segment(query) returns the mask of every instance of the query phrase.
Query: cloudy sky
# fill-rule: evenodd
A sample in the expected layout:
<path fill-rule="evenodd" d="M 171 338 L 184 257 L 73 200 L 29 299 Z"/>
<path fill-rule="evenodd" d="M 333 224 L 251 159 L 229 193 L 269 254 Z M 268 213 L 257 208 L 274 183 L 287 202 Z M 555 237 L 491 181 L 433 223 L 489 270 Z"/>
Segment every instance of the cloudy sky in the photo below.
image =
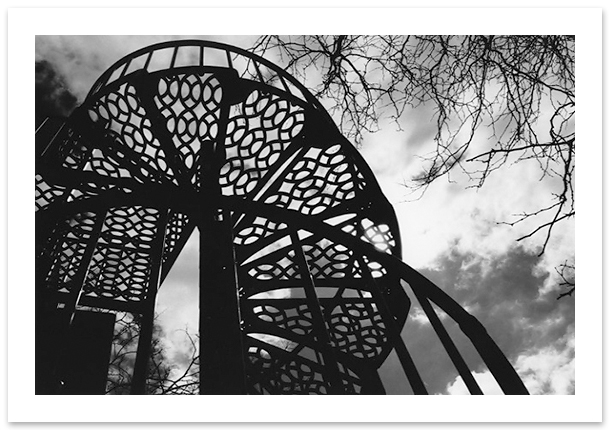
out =
<path fill-rule="evenodd" d="M 389 200 L 394 204 L 401 230 L 404 260 L 438 285 L 481 321 L 517 370 L 532 394 L 571 394 L 575 393 L 574 298 L 556 299 L 560 291 L 555 267 L 574 256 L 574 225 L 569 222 L 559 224 L 543 258 L 536 257 L 542 238 L 534 236 L 532 240 L 517 242 L 517 238 L 529 232 L 534 224 L 525 224 L 512 227 L 497 223 L 512 220 L 510 215 L 540 207 L 540 202 L 547 202 L 556 184 L 539 181 L 540 171 L 535 163 L 509 165 L 491 177 L 481 190 L 467 189 L 467 180 L 458 174 L 452 176 L 452 182 L 441 180 L 431 186 L 421 199 L 409 194 L 403 184 L 421 168 L 419 157 L 433 148 L 434 122 L 429 111 L 421 108 L 406 113 L 401 121 L 402 132 L 388 120 L 377 133 L 366 136 L 360 152 L 371 167 Z M 123 56 L 141 47 L 178 37 L 158 36 L 37 36 L 36 41 L 36 67 L 37 107 L 42 111 L 67 114 L 83 100 L 89 89 L 102 72 Z M 188 326 L 192 332 L 197 328 L 196 286 L 197 282 L 197 237 L 192 237 L 161 290 L 157 309 L 168 335 L 168 348 L 177 354 L 182 340 L 178 330 Z M 440 350 L 429 324 L 420 318 L 409 319 L 403 333 L 416 362 L 422 364 L 422 374 L 431 393 L 466 393 L 465 388 Z M 498 388 L 485 370 L 479 367 L 476 352 L 466 350 L 465 359 L 476 369 L 475 376 L 486 394 L 498 392 Z M 390 362 L 382 371 L 383 377 L 389 384 L 389 392 L 404 391 L 404 385 L 398 382 L 396 366 Z M 250 37 L 188 36 L 192 38 L 213 39 L 246 48 L 255 40 Z M 450 334 L 459 334 L 449 326 Z"/>

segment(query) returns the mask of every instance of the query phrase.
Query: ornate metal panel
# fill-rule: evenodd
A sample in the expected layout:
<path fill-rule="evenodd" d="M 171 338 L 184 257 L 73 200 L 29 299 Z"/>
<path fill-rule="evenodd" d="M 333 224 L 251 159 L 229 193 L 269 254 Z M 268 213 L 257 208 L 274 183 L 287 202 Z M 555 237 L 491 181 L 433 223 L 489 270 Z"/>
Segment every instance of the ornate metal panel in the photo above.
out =
<path fill-rule="evenodd" d="M 38 157 L 36 182 L 38 296 L 41 308 L 63 307 L 73 312 L 77 305 L 134 312 L 151 319 L 155 293 L 195 226 L 201 231 L 201 269 L 202 393 L 297 394 L 379 394 L 385 392 L 377 370 L 395 350 L 415 394 L 426 394 L 425 386 L 400 334 L 412 307 L 404 286 L 412 289 L 459 372 L 473 393 L 481 392 L 429 302 L 435 303 L 461 325 L 507 393 L 527 392 L 513 369 L 477 321 L 426 279 L 400 261 L 401 243 L 395 214 L 363 159 L 339 132 L 324 109 L 302 85 L 273 64 L 237 48 L 204 41 L 181 41 L 150 46 L 121 59 L 100 77 L 83 103 Z M 146 347 L 139 350 L 140 370 L 146 367 Z"/>

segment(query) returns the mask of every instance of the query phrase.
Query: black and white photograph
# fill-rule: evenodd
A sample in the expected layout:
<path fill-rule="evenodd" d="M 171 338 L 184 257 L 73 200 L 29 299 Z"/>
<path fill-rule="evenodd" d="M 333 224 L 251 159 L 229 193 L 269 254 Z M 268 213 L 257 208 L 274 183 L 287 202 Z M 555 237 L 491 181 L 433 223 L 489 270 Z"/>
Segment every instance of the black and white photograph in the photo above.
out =
<path fill-rule="evenodd" d="M 156 35 L 82 34 L 34 31 L 32 42 L 35 76 L 33 109 L 35 128 L 31 165 L 35 184 L 31 254 L 29 296 L 32 300 L 33 370 L 27 394 L 51 403 L 65 395 L 86 403 L 91 395 L 171 396 L 172 405 L 181 405 L 175 395 L 202 395 L 212 399 L 286 398 L 290 395 L 330 395 L 330 402 L 361 398 L 382 403 L 381 394 L 406 404 L 422 396 L 433 395 L 443 404 L 484 394 L 519 402 L 571 402 L 584 392 L 576 370 L 576 73 L 580 39 L 575 32 L 535 33 L 428 32 L 379 34 L 265 34 L 165 35 L 161 24 Z M 579 299 L 600 286 L 581 280 L 581 255 L 579 250 Z M 583 337 L 581 345 L 602 341 Z"/>

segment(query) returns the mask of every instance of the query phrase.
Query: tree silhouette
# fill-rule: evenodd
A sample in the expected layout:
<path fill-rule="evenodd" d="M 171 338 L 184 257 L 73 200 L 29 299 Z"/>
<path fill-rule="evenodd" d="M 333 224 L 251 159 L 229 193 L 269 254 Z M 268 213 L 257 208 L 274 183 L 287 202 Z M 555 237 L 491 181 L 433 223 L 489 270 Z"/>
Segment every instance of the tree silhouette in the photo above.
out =
<path fill-rule="evenodd" d="M 561 279 L 560 286 L 564 288 L 564 292 L 559 295 L 556 299 L 561 299 L 562 297 L 571 296 L 575 291 L 575 264 L 570 264 L 566 261 L 559 266 L 556 270 Z"/>
<path fill-rule="evenodd" d="M 197 394 L 199 381 L 199 358 L 197 353 L 198 335 L 193 336 L 187 330 L 183 330 L 187 344 L 186 350 L 183 354 L 182 365 L 178 366 L 175 359 L 170 359 L 166 349 L 163 345 L 163 339 L 166 335 L 160 324 L 155 321 L 146 382 L 146 394 Z M 106 393 L 115 395 L 126 394 L 130 393 L 140 328 L 140 321 L 137 315 L 126 313 L 118 313 L 115 328 L 115 332 L 110 360 Z"/>
<path fill-rule="evenodd" d="M 457 170 L 469 177 L 471 187 L 481 188 L 492 173 L 514 163 L 531 162 L 540 167 L 540 179 L 553 183 L 559 190 L 552 195 L 551 204 L 542 204 L 537 209 L 516 214 L 514 219 L 501 222 L 513 226 L 529 219 L 535 220 L 535 227 L 517 241 L 539 236 L 539 256 L 545 252 L 557 224 L 574 217 L 575 113 L 575 37 L 569 36 L 260 36 L 251 49 L 260 55 L 276 55 L 278 63 L 300 80 L 306 79 L 313 92 L 338 120 L 340 130 L 359 145 L 365 132 L 377 131 L 382 118 L 391 118 L 400 128 L 400 121 L 412 108 L 423 107 L 431 109 L 436 126 L 435 150 L 421 156 L 423 169 L 412 177 L 408 187 L 413 191 L 422 193 L 435 181 Z"/>

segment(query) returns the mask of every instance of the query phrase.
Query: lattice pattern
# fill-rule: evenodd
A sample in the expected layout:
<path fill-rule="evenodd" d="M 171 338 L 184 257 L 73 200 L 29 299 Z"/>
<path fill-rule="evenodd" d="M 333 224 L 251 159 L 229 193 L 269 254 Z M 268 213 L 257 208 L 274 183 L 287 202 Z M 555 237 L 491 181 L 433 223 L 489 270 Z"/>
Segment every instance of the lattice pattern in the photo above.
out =
<path fill-rule="evenodd" d="M 158 220 L 159 213 L 158 209 L 135 206 L 133 207 L 125 207 L 109 210 L 106 216 L 103 226 L 100 239 L 100 243 L 104 245 L 149 251 L 153 240 L 157 231 L 156 224 Z"/>
<path fill-rule="evenodd" d="M 340 244 L 336 244 L 324 238 L 318 240 L 316 236 L 311 236 L 302 242 L 302 248 L 306 258 L 311 276 L 316 279 L 362 278 L 360 267 L 353 251 Z M 273 244 L 260 251 L 251 252 L 253 255 L 243 267 L 248 274 L 257 279 L 277 280 L 300 279 L 298 264 L 295 258 L 295 251 L 288 246 L 287 240 L 277 240 L 275 248 Z M 236 241 L 243 242 L 250 239 L 254 244 L 257 236 L 253 236 L 253 232 L 249 227 L 243 236 L 236 236 Z M 379 277 L 385 273 L 379 264 L 375 262 L 370 262 L 369 267 L 373 272 L 373 277 Z M 244 235 L 250 233 L 249 237 Z"/>
<path fill-rule="evenodd" d="M 188 216 L 183 213 L 173 211 L 169 219 L 166 229 L 164 247 L 162 258 L 162 262 L 166 263 L 171 253 L 175 251 L 177 244 L 181 237 L 185 227 L 188 222 Z"/>
<path fill-rule="evenodd" d="M 115 90 L 100 97 L 88 112 L 93 122 L 102 126 L 106 134 L 106 138 L 114 143 L 113 150 L 120 151 L 122 146 L 130 149 L 138 160 L 150 168 L 140 170 L 150 181 L 157 182 L 162 175 L 172 181 L 174 173 L 168 163 L 166 154 L 157 138 L 153 133 L 151 120 L 142 106 L 134 85 L 124 84 Z M 91 169 L 106 176 L 119 177 L 130 177 L 120 166 L 122 160 L 116 160 L 108 154 L 102 154 L 94 151 L 91 163 Z M 123 147 L 122 154 L 127 153 Z"/>
<path fill-rule="evenodd" d="M 253 221 L 246 223 L 246 227 L 239 229 L 237 229 L 234 235 L 234 244 L 238 246 L 243 245 L 251 245 L 257 242 L 261 239 L 266 238 L 272 235 L 287 230 L 287 224 L 283 223 L 276 223 L 263 217 L 256 216 Z M 243 224 L 245 223 L 239 223 L 238 227 Z"/>
<path fill-rule="evenodd" d="M 265 199 L 265 203 L 272 204 L 285 208 L 299 211 L 305 215 L 313 215 L 321 213 L 330 208 L 346 202 L 355 198 L 357 192 L 362 186 L 353 172 L 356 167 L 351 165 L 341 146 L 337 144 L 324 149 L 310 148 L 303 157 L 298 159 L 293 165 L 291 169 L 285 176 L 278 190 Z"/>
<path fill-rule="evenodd" d="M 380 251 L 390 253 L 394 253 L 396 249 L 396 242 L 393 231 L 387 223 L 373 222 L 365 213 L 358 216 L 355 214 L 344 214 L 339 222 L 335 222 L 331 219 L 326 221 L 347 233 L 360 238 L 360 239 L 373 245 Z"/>
<path fill-rule="evenodd" d="M 299 355 L 295 350 L 289 351 L 270 344 L 266 344 L 247 336 L 246 346 L 247 350 L 247 373 L 249 377 L 249 386 L 252 394 L 328 394 L 329 386 L 324 377 L 324 367 L 316 358 L 315 354 L 308 354 L 309 359 Z"/>
<path fill-rule="evenodd" d="M 158 92 L 155 101 L 159 110 L 165 119 L 165 126 L 172 137 L 173 143 L 178 151 L 181 162 L 187 173 L 188 178 L 197 186 L 195 173 L 199 164 L 200 149 L 202 145 L 212 146 L 218 137 L 220 112 L 223 90 L 218 79 L 212 74 L 180 74 L 162 77 L 159 81 Z"/>
<path fill-rule="evenodd" d="M 81 135 L 76 132 L 72 127 L 67 126 L 62 129 L 62 131 L 58 137 L 57 156 L 62 166 L 75 170 L 81 169 L 89 156 L 90 151 L 88 145 L 84 140 Z"/>
<path fill-rule="evenodd" d="M 270 286 L 277 282 L 284 282 L 295 287 L 269 292 L 267 296 L 260 292 L 260 283 L 256 284 L 258 290 L 251 290 L 246 279 L 240 276 L 245 288 L 241 303 L 246 332 L 277 334 L 285 341 L 280 342 L 283 350 L 298 351 L 302 348 L 314 347 L 318 357 L 322 352 L 320 341 L 314 334 L 315 322 L 308 310 L 312 304 L 305 296 L 303 288 L 314 288 L 320 304 L 325 327 L 320 329 L 327 331 L 333 348 L 337 351 L 339 357 L 369 363 L 355 372 L 347 367 L 347 363 L 339 362 L 345 393 L 360 393 L 364 388 L 363 379 L 368 379 L 357 372 L 369 372 L 381 365 L 393 348 L 385 329 L 386 325 L 369 290 L 363 290 L 367 284 L 362 278 L 353 252 L 326 239 L 316 240 L 316 236 L 301 230 L 298 236 L 308 236 L 301 243 L 310 273 L 315 282 L 335 280 L 337 287 L 331 287 L 326 283 L 322 286 L 306 287 L 308 280 L 300 280 L 300 269 L 294 249 L 286 242 L 284 248 L 266 253 L 259 251 L 261 257 L 243 265 L 255 279 L 268 281 Z M 301 356 L 294 363 L 288 376 L 280 363 L 257 350 L 251 352 L 252 372 L 261 372 L 262 363 L 271 368 L 259 380 L 258 388 L 252 388 L 253 392 L 281 393 L 285 391 L 319 393 L 328 389 L 329 377 L 327 367 L 319 376 L 321 385 L 317 384 L 313 387 L 294 385 L 297 377 L 312 377 L 306 372 L 298 372 Z M 277 354 L 278 339 L 268 335 L 258 339 L 260 348 L 266 343 L 266 354 Z M 395 300 L 399 309 L 395 310 L 398 320 L 402 322 L 409 309 L 409 302 L 398 295 Z M 365 260 L 369 267 L 376 263 Z M 272 384 L 263 390 L 263 383 Z M 375 391 L 375 386 L 366 389 Z M 360 278 L 360 284 L 353 284 Z M 374 271 L 371 276 L 379 276 Z M 288 360 L 293 360 L 291 352 Z"/>
<path fill-rule="evenodd" d="M 386 224 L 376 224 L 366 218 L 360 221 L 363 232 L 361 239 L 374 245 L 378 249 L 383 252 L 392 253 L 392 252 L 396 246 L 396 242 L 391 231 L 389 226 Z"/>
<path fill-rule="evenodd" d="M 147 288 L 151 270 L 150 257 L 147 253 L 131 251 L 115 250 L 109 247 L 100 246 L 95 250 L 83 289 L 83 295 L 91 297 L 102 297 L 120 301 L 133 301 L 138 302 L 143 300 Z"/>
<path fill-rule="evenodd" d="M 348 302 L 334 306 L 327 321 L 330 336 L 334 346 L 347 353 L 357 358 L 376 359 L 380 357 L 383 351 L 388 349 L 388 339 L 383 320 L 374 303 L 369 300 L 358 303 Z"/>
<path fill-rule="evenodd" d="M 254 316 L 262 321 L 272 324 L 283 329 L 302 336 L 306 336 L 310 334 L 313 326 L 313 322 L 311 314 L 306 303 L 302 301 L 295 303 L 290 301 L 277 300 L 273 303 L 268 302 L 265 304 L 257 305 L 255 304 L 252 311 Z"/>
<path fill-rule="evenodd" d="M 225 142 L 225 147 L 227 159 L 220 173 L 219 181 L 224 195 L 244 195 L 252 192 L 280 158 L 283 152 L 287 151 L 292 141 L 296 138 L 303 128 L 305 117 L 303 108 L 293 104 L 277 95 L 254 90 L 242 104 L 233 108 L 227 126 L 227 138 Z"/>
<path fill-rule="evenodd" d="M 102 176 L 113 178 L 118 178 L 137 179 L 141 182 L 144 182 L 137 177 L 140 175 L 132 175 L 132 170 L 124 166 L 132 167 L 127 163 L 122 163 L 123 154 L 119 151 L 116 156 L 111 155 L 109 150 L 102 151 L 101 149 L 96 148 L 91 151 L 91 155 L 84 168 L 85 171 L 92 171 Z M 118 146 L 121 142 L 116 142 Z"/>
<path fill-rule="evenodd" d="M 123 193 L 128 194 L 132 193 L 132 189 L 125 187 L 120 187 L 113 184 L 100 184 L 93 182 L 89 182 L 81 185 L 80 187 L 72 189 L 67 199 L 67 202 L 79 201 L 101 196 L 107 196 L 109 192 Z"/>
<path fill-rule="evenodd" d="M 60 292 L 70 292 L 75 288 L 79 288 L 79 285 L 74 285 L 74 281 L 78 279 L 78 275 L 82 270 L 86 270 L 87 261 L 83 263 L 82 259 L 86 248 L 89 242 L 92 238 L 96 215 L 92 213 L 87 212 L 78 214 L 70 218 L 62 225 L 59 228 L 63 230 L 62 236 L 57 243 L 54 252 L 54 258 L 45 280 L 46 288 Z"/>
<path fill-rule="evenodd" d="M 294 252 L 290 250 L 287 256 L 273 262 L 265 262 L 254 266 L 246 273 L 257 280 L 287 280 L 298 279 L 302 278 L 293 260 Z"/>
<path fill-rule="evenodd" d="M 336 244 L 326 239 L 322 239 L 313 244 L 304 244 L 303 248 L 309 267 L 312 276 L 316 279 L 341 278 L 360 278 L 361 274 L 357 262 L 354 258 L 354 252 L 341 244 Z"/>
<path fill-rule="evenodd" d="M 381 278 L 385 276 L 388 272 L 386 268 L 380 263 L 376 261 L 370 259 L 363 255 L 363 259 L 367 266 L 369 271 L 373 278 Z"/>
<path fill-rule="evenodd" d="M 45 181 L 41 175 L 37 174 L 36 177 L 35 193 L 35 197 L 36 211 L 43 209 L 57 198 L 63 195 L 66 191 L 66 187 L 59 185 L 50 185 Z"/>
<path fill-rule="evenodd" d="M 109 210 L 102 226 L 100 238 L 91 259 L 91 264 L 83 288 L 83 295 L 91 297 L 102 297 L 122 301 L 141 301 L 145 296 L 151 272 L 151 243 L 157 233 L 157 224 L 160 212 L 156 209 L 139 207 L 125 207 Z"/>
<path fill-rule="evenodd" d="M 330 390 L 328 374 L 329 370 L 324 364 L 321 354 L 307 347 L 280 337 L 256 334 L 245 337 L 247 352 L 247 369 L 249 394 L 328 394 Z M 360 394 L 363 390 L 363 382 L 360 376 L 341 362 L 337 363 L 343 390 L 347 394 Z"/>

